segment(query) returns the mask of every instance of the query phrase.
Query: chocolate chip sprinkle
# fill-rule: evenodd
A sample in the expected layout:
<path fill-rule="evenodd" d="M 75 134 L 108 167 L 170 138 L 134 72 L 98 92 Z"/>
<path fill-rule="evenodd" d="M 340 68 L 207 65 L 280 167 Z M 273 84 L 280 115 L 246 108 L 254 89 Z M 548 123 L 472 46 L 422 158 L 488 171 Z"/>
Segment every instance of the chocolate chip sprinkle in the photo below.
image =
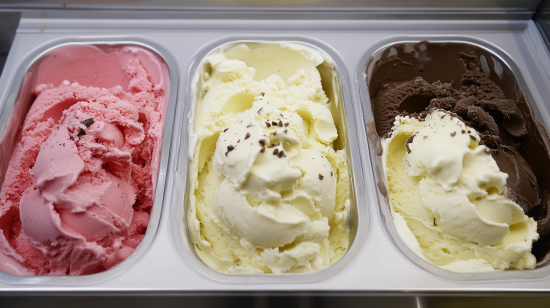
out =
<path fill-rule="evenodd" d="M 228 131 L 228 128 L 227 128 L 223 131 L 226 132 Z"/>
<path fill-rule="evenodd" d="M 81 127 L 77 135 L 77 136 L 81 136 L 86 135 L 85 129 L 84 131 Z"/>
<path fill-rule="evenodd" d="M 470 135 L 470 138 L 475 141 L 477 141 L 477 140 L 474 136 Z"/>
<path fill-rule="evenodd" d="M 428 139 L 428 136 L 423 136 L 423 139 Z"/>
<path fill-rule="evenodd" d="M 265 152 L 265 148 L 263 148 L 259 151 L 263 153 Z"/>
<path fill-rule="evenodd" d="M 237 142 L 238 144 L 240 142 L 240 138 Z"/>
<path fill-rule="evenodd" d="M 464 130 L 462 130 L 461 133 L 464 134 L 467 132 Z"/>
<path fill-rule="evenodd" d="M 260 93 L 261 96 L 265 96 L 265 93 L 263 92 Z"/>
<path fill-rule="evenodd" d="M 273 155 L 277 155 L 279 151 L 278 149 L 274 149 L 273 154 Z"/>
<path fill-rule="evenodd" d="M 277 133 L 277 131 L 275 131 L 274 130 L 273 135 L 276 135 Z"/>
<path fill-rule="evenodd" d="M 231 151 L 234 150 L 235 147 L 233 145 L 230 145 L 228 146 L 227 147 L 229 153 Z"/>
<path fill-rule="evenodd" d="M 280 119 L 278 125 L 281 127 L 283 127 L 282 119 L 281 121 Z"/>
<path fill-rule="evenodd" d="M 289 133 L 288 132 L 288 130 L 286 129 L 282 132 L 285 134 Z"/>
<path fill-rule="evenodd" d="M 265 140 L 264 139 L 260 139 L 259 142 L 261 146 L 265 146 Z"/>
<path fill-rule="evenodd" d="M 271 124 L 268 122 L 266 122 L 266 126 L 269 127 L 271 127 Z"/>
<path fill-rule="evenodd" d="M 81 123 L 87 127 L 90 127 L 93 123 L 94 125 L 94 122 L 93 118 L 90 118 L 83 120 Z"/>
<path fill-rule="evenodd" d="M 320 174 L 319 175 L 319 179 L 322 180 L 323 180 L 324 176 Z"/>
<path fill-rule="evenodd" d="M 452 138 L 453 137 L 456 135 L 456 132 L 453 132 L 450 134 Z"/>
<path fill-rule="evenodd" d="M 280 158 L 282 158 L 285 153 L 283 150 L 281 151 L 276 155 Z"/>
<path fill-rule="evenodd" d="M 250 137 L 250 133 L 248 131 L 247 134 L 245 136 L 245 140 L 249 138 Z"/>
<path fill-rule="evenodd" d="M 285 123 L 284 126 L 287 127 L 288 127 L 289 123 Z"/>
<path fill-rule="evenodd" d="M 263 109 L 263 107 L 262 107 L 256 112 L 259 114 L 260 114 Z"/>
<path fill-rule="evenodd" d="M 277 126 L 279 124 L 275 121 L 271 121 L 273 122 L 271 123 L 273 126 Z"/>
<path fill-rule="evenodd" d="M 248 128 L 253 126 L 253 124 L 250 124 L 246 126 Z"/>
<path fill-rule="evenodd" d="M 331 170 L 331 176 L 333 176 L 333 172 Z"/>
<path fill-rule="evenodd" d="M 446 115 L 445 113 L 442 117 L 441 115 L 441 119 L 443 119 Z"/>

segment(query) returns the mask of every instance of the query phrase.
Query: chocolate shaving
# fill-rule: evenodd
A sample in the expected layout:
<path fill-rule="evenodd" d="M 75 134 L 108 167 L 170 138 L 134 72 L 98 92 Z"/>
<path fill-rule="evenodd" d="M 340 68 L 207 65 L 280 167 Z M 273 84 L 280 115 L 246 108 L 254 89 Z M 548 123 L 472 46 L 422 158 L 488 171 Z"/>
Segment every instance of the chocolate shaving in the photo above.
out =
<path fill-rule="evenodd" d="M 228 128 L 227 128 L 223 131 L 226 132 L 228 131 Z"/>
<path fill-rule="evenodd" d="M 239 139 L 237 143 L 241 142 L 240 141 L 240 139 Z"/>
<path fill-rule="evenodd" d="M 284 157 L 282 156 L 286 153 L 284 151 L 280 151 L 277 155 L 279 158 Z"/>
<path fill-rule="evenodd" d="M 423 139 L 428 139 L 428 136 L 423 136 Z"/>
<path fill-rule="evenodd" d="M 262 92 L 260 94 L 262 97 L 266 95 L 264 94 L 266 93 Z"/>
<path fill-rule="evenodd" d="M 273 155 L 277 155 L 278 151 L 279 153 L 278 149 L 274 149 L 273 154 Z"/>
<path fill-rule="evenodd" d="M 246 126 L 248 128 L 253 126 L 253 124 L 250 124 Z"/>
<path fill-rule="evenodd" d="M 282 132 L 286 134 L 288 133 L 288 130 L 286 129 Z"/>
<path fill-rule="evenodd" d="M 94 125 L 94 121 L 93 118 L 89 118 L 87 119 L 82 121 L 81 123 L 87 127 L 90 127 L 93 123 Z"/>
<path fill-rule="evenodd" d="M 77 136 L 81 137 L 80 136 L 86 135 L 85 129 L 84 131 L 81 127 L 77 135 Z"/>
<path fill-rule="evenodd" d="M 283 127 L 282 119 L 281 121 L 280 119 L 278 125 L 281 127 Z"/>
<path fill-rule="evenodd" d="M 475 141 L 477 141 L 477 140 L 474 136 L 470 135 L 470 138 Z"/>
<path fill-rule="evenodd" d="M 263 148 L 259 151 L 263 153 L 265 152 L 265 148 Z"/>
<path fill-rule="evenodd" d="M 331 170 L 331 176 L 333 176 L 333 172 Z"/>
<path fill-rule="evenodd" d="M 249 138 L 250 137 L 250 133 L 248 131 L 247 134 L 245 136 L 245 140 Z"/>
<path fill-rule="evenodd" d="M 413 141 L 416 136 L 417 136 L 418 132 L 414 134 L 407 138 L 406 142 L 405 143 L 406 149 L 407 147 L 407 152 L 410 153 L 411 151 L 409 146 Z"/>
<path fill-rule="evenodd" d="M 320 174 L 319 175 L 319 179 L 322 180 L 323 180 L 324 176 Z"/>
<path fill-rule="evenodd" d="M 258 111 L 257 113 L 260 114 L 263 109 L 263 107 L 261 107 Z"/>
<path fill-rule="evenodd" d="M 287 127 L 288 127 L 289 123 L 285 123 L 284 126 Z"/>
<path fill-rule="evenodd" d="M 235 147 L 233 145 L 230 145 L 228 146 L 227 147 L 229 153 L 231 151 L 234 150 Z"/>
<path fill-rule="evenodd" d="M 453 132 L 450 134 L 452 138 L 453 137 L 456 135 L 456 132 Z"/>

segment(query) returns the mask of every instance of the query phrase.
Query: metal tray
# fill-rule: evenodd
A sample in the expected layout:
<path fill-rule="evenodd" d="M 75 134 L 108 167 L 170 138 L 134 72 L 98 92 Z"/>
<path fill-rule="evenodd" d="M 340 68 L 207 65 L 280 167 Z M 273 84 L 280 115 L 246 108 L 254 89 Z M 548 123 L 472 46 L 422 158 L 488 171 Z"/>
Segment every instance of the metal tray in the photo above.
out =
<path fill-rule="evenodd" d="M 223 282 L 204 275 L 199 266 L 205 267 L 184 244 L 179 249 L 173 235 L 173 219 L 179 224 L 184 212 L 174 216 L 170 196 L 177 190 L 186 189 L 176 184 L 188 175 L 176 173 L 182 141 L 173 133 L 170 160 L 167 171 L 164 205 L 171 209 L 162 211 L 157 233 L 149 248 L 131 268 L 107 279 L 87 284 L 9 284 L 0 282 L 0 293 L 5 294 L 122 294 L 133 295 L 156 294 L 216 295 L 263 294 L 415 295 L 420 294 L 444 295 L 455 294 L 507 294 L 514 293 L 545 294 L 550 292 L 550 277 L 527 279 L 505 279 L 486 281 L 458 281 L 440 277 L 423 270 L 403 255 L 393 243 L 385 227 L 377 197 L 377 190 L 368 145 L 358 86 L 364 85 L 364 77 L 357 74 L 356 69 L 362 64 L 361 73 L 365 71 L 363 56 L 382 40 L 397 36 L 412 35 L 428 40 L 434 37 L 450 37 L 455 36 L 476 38 L 497 46 L 513 59 L 522 75 L 541 114 L 544 123 L 550 123 L 550 104 L 546 102 L 550 95 L 550 56 L 533 21 L 489 20 L 325 20 L 225 20 L 182 19 L 176 20 L 96 20 L 22 18 L 21 22 L 0 80 L 0 101 L 5 101 L 16 74 L 16 70 L 31 51 L 54 40 L 77 35 L 88 37 L 88 42 L 98 36 L 104 39 L 106 31 L 113 40 L 125 40 L 130 35 L 139 35 L 145 39 L 157 41 L 176 57 L 176 65 L 181 73 L 179 80 L 179 94 L 175 113 L 174 132 L 181 132 L 186 124 L 183 109 L 189 108 L 185 90 L 190 69 L 195 65 L 196 53 L 207 45 L 237 33 L 261 40 L 284 39 L 281 35 L 301 40 L 304 36 L 325 42 L 336 55 L 333 59 L 340 59 L 349 75 L 340 70 L 341 77 L 348 79 L 353 113 L 347 115 L 347 119 L 354 118 L 361 161 L 364 186 L 356 192 L 364 194 L 370 217 L 368 233 L 363 239 L 357 236 L 346 258 L 346 265 L 341 261 L 333 266 L 341 266 L 334 274 L 320 280 L 307 282 L 261 282 L 253 281 Z M 354 248 L 357 256 L 350 256 Z"/>
<path fill-rule="evenodd" d="M 359 149 L 357 145 L 356 123 L 350 115 L 354 113 L 349 90 L 349 83 L 346 70 L 341 59 L 331 48 L 322 42 L 308 37 L 275 36 L 265 37 L 253 36 L 245 37 L 228 36 L 210 43 L 200 49 L 191 60 L 192 64 L 188 74 L 184 108 L 184 124 L 179 135 L 179 152 L 175 155 L 179 158 L 175 174 L 174 185 L 185 189 L 175 189 L 171 203 L 171 210 L 172 236 L 175 244 L 185 261 L 193 265 L 195 269 L 205 276 L 221 282 L 246 282 L 269 283 L 312 282 L 327 278 L 335 274 L 355 256 L 365 237 L 368 229 L 368 212 L 364 194 L 361 189 L 364 186 Z M 346 150 L 348 171 L 350 176 L 350 241 L 348 252 L 335 264 L 317 272 L 305 274 L 232 275 L 220 273 L 205 266 L 197 256 L 187 230 L 187 218 L 190 187 L 190 178 L 194 178 L 191 173 L 197 171 L 189 169 L 190 163 L 189 155 L 191 149 L 189 140 L 194 120 L 194 112 L 197 101 L 197 88 L 198 76 L 204 69 L 203 59 L 210 54 L 241 43 L 276 43 L 281 41 L 298 44 L 312 48 L 324 55 L 327 60 L 335 64 L 335 68 L 328 71 L 329 76 L 322 76 L 322 81 L 325 86 L 332 86 L 334 95 L 329 99 L 336 104 L 337 111 L 333 113 L 339 137 L 336 141 L 340 140 Z"/>
<path fill-rule="evenodd" d="M 377 134 L 374 124 L 374 120 L 368 87 L 376 61 L 380 59 L 381 53 L 392 45 L 402 43 L 415 43 L 424 39 L 419 36 L 399 36 L 385 39 L 378 42 L 367 51 L 361 60 L 357 73 L 357 80 L 364 80 L 363 84 L 358 85 L 363 108 L 363 114 L 368 131 L 368 135 L 370 158 L 373 163 L 373 171 L 377 186 L 377 193 L 380 207 L 386 230 L 392 241 L 403 254 L 419 267 L 438 276 L 455 280 L 474 280 L 523 279 L 547 277 L 550 273 L 550 267 L 545 266 L 531 270 L 516 271 L 518 270 L 486 272 L 451 272 L 434 265 L 416 254 L 408 247 L 399 235 L 394 223 L 391 211 L 391 206 L 387 197 L 387 186 L 382 161 L 382 148 L 380 142 L 381 137 Z M 428 42 L 441 43 L 464 43 L 479 48 L 492 57 L 491 63 L 499 64 L 503 70 L 502 76 L 509 79 L 509 85 L 519 85 L 511 89 L 509 99 L 518 100 L 524 94 L 527 104 L 534 101 L 530 91 L 517 65 L 509 55 L 499 48 L 484 40 L 463 36 L 431 36 Z M 532 113 L 539 124 L 539 129 L 548 131 L 536 103 L 531 105 Z"/>
<path fill-rule="evenodd" d="M 56 285 L 72 285 L 87 284 L 104 280 L 119 274 L 127 270 L 140 259 L 149 248 L 155 236 L 160 220 L 163 204 L 166 172 L 169 156 L 170 144 L 177 94 L 178 74 L 178 69 L 172 56 L 161 46 L 153 41 L 141 38 L 132 38 L 118 39 L 97 37 L 92 38 L 65 37 L 47 43 L 36 48 L 25 58 L 17 71 L 7 96 L 3 101 L 0 117 L 0 133 L 2 137 L 0 143 L 1 156 L 0 169 L 0 181 L 3 182 L 5 172 L 12 155 L 15 144 L 20 137 L 21 127 L 29 109 L 34 101 L 31 96 L 32 78 L 27 78 L 27 72 L 30 77 L 39 66 L 42 58 L 53 50 L 64 46 L 77 45 L 91 45 L 100 47 L 138 46 L 150 52 L 161 60 L 166 66 L 166 72 L 170 79 L 166 101 L 166 116 L 164 120 L 164 129 L 160 157 L 153 203 L 148 227 L 143 239 L 131 255 L 119 264 L 108 270 L 95 274 L 79 276 L 13 276 L 0 271 L 0 281 L 9 284 Z"/>

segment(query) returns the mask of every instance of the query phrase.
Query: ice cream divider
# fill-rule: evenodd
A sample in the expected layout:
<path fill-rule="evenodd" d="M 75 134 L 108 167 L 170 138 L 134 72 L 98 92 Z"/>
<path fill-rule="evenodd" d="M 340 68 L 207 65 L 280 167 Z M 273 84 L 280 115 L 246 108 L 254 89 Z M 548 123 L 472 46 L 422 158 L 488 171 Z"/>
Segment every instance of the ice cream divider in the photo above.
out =
<path fill-rule="evenodd" d="M 443 278 L 460 281 L 512 280 L 533 279 L 547 277 L 550 273 L 550 269 L 548 265 L 531 270 L 516 270 L 485 272 L 454 272 L 445 270 L 420 257 L 409 248 L 401 238 L 394 223 L 389 202 L 387 185 L 382 162 L 382 154 L 381 139 L 376 130 L 368 86 L 375 62 L 379 59 L 382 52 L 392 45 L 399 43 L 408 43 L 424 41 L 443 43 L 460 43 L 473 45 L 491 54 L 495 62 L 501 64 L 502 69 L 506 71 L 504 75 L 516 77 L 510 84 L 516 84 L 523 93 L 526 100 L 530 105 L 535 120 L 544 131 L 548 131 L 547 126 L 537 106 L 540 102 L 536 102 L 530 92 L 518 66 L 506 52 L 493 44 L 478 38 L 466 36 L 409 35 L 385 38 L 375 43 L 365 52 L 357 66 L 356 79 L 362 110 L 367 132 L 366 140 L 369 154 L 366 158 L 365 168 L 373 170 L 374 182 L 370 191 L 375 191 L 378 199 L 380 217 L 388 236 L 395 246 L 408 261 L 430 273 Z"/>
<path fill-rule="evenodd" d="M 176 128 L 180 132 L 178 140 L 174 141 L 172 151 L 178 151 L 171 155 L 177 160 L 172 181 L 174 186 L 170 210 L 171 238 L 183 260 L 199 273 L 213 280 L 228 283 L 298 283 L 319 281 L 335 275 L 348 261 L 356 256 L 367 235 L 369 223 L 369 217 L 365 200 L 363 177 L 357 139 L 356 122 L 354 118 L 355 110 L 350 98 L 348 75 L 340 56 L 331 47 L 320 41 L 309 37 L 291 36 L 263 35 L 265 36 L 229 36 L 214 41 L 204 46 L 193 56 L 188 72 L 184 108 L 184 112 L 177 115 Z M 191 148 L 190 141 L 191 126 L 194 120 L 194 111 L 196 100 L 196 90 L 197 76 L 203 69 L 203 58 L 219 49 L 225 49 L 240 43 L 276 43 L 281 41 L 304 45 L 319 51 L 323 56 L 334 64 L 334 68 L 326 66 L 325 73 L 321 72 L 324 91 L 332 92 L 333 98 L 341 102 L 333 115 L 339 118 L 336 123 L 339 136 L 343 136 L 344 143 L 347 153 L 347 164 L 350 176 L 350 243 L 347 253 L 336 263 L 317 272 L 305 274 L 269 274 L 247 275 L 231 275 L 218 272 L 206 266 L 197 256 L 187 230 L 187 216 L 190 186 L 189 180 L 190 152 Z M 327 86 L 333 87 L 333 91 L 327 90 Z"/>
<path fill-rule="evenodd" d="M 42 58 L 51 51 L 63 46 L 80 45 L 92 45 L 104 49 L 126 46 L 133 46 L 140 47 L 150 52 L 162 62 L 167 70 L 170 84 L 168 89 L 161 149 L 157 176 L 154 197 L 147 230 L 142 240 L 133 252 L 124 261 L 110 269 L 96 274 L 77 276 L 15 276 L 0 272 L 0 281 L 8 284 L 25 285 L 82 285 L 104 281 L 127 270 L 141 258 L 149 249 L 154 239 L 159 226 L 163 203 L 167 200 L 164 195 L 173 128 L 173 124 L 177 107 L 176 103 L 179 85 L 179 74 L 176 60 L 168 50 L 160 44 L 148 38 L 136 36 L 79 36 L 77 37 L 64 37 L 49 41 L 31 51 L 22 62 L 12 80 L 8 82 L 9 92 L 1 106 L 0 119 L 0 132 L 2 136 L 0 140 L 0 181 L 4 181 L 4 176 L 13 152 L 14 146 L 20 137 L 22 124 L 33 101 L 30 88 L 31 84 L 26 76 L 36 70 Z M 23 103 L 16 104 L 19 101 Z"/>

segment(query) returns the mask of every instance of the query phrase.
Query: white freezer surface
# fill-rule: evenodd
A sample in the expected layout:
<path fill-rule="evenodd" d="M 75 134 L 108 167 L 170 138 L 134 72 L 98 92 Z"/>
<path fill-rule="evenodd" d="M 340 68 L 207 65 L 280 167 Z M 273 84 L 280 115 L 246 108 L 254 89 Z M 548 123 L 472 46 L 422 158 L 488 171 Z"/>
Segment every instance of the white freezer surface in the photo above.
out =
<path fill-rule="evenodd" d="M 360 104 L 356 72 L 361 57 L 376 41 L 393 36 L 413 35 L 430 40 L 430 35 L 470 36 L 485 40 L 505 50 L 516 62 L 547 125 L 550 126 L 550 103 L 546 102 L 550 97 L 550 56 L 533 21 L 421 21 L 371 20 L 367 21 L 257 20 L 120 20 L 22 19 L 0 80 L 0 102 L 4 101 L 15 74 L 20 64 L 30 51 L 47 42 L 62 37 L 103 36 L 142 36 L 156 41 L 168 49 L 175 57 L 179 65 L 180 79 L 178 103 L 183 103 L 187 74 L 193 54 L 207 43 L 225 36 L 240 35 L 296 35 L 312 37 L 323 41 L 334 48 L 344 61 L 347 69 L 353 103 Z M 275 283 L 253 284 L 216 282 L 205 277 L 185 262 L 171 241 L 169 219 L 171 206 L 183 206 L 170 204 L 170 196 L 166 195 L 159 228 L 150 249 L 130 268 L 116 276 L 97 283 L 81 285 L 40 285 L 26 284 L 12 285 L 0 283 L 0 292 L 76 292 L 97 293 L 128 292 L 136 295 L 145 293 L 172 292 L 184 294 L 205 293 L 228 293 L 236 291 L 249 292 L 278 292 L 383 293 L 397 293 L 404 294 L 431 292 L 445 293 L 460 292 L 550 292 L 550 278 L 522 280 L 465 282 L 443 279 L 424 271 L 405 259 L 390 240 L 383 225 L 376 196 L 368 196 L 368 207 L 370 219 L 370 227 L 364 242 L 355 241 L 353 245 L 360 245 L 359 253 L 340 272 L 324 280 L 313 283 Z M 372 169 L 368 164 L 364 169 L 367 185 L 373 185 Z M 358 135 L 364 135 L 363 141 L 366 148 L 366 133 L 359 131 Z M 363 163 L 368 162 L 368 151 L 365 150 Z M 167 193 L 171 190 L 172 182 L 167 182 Z"/>

